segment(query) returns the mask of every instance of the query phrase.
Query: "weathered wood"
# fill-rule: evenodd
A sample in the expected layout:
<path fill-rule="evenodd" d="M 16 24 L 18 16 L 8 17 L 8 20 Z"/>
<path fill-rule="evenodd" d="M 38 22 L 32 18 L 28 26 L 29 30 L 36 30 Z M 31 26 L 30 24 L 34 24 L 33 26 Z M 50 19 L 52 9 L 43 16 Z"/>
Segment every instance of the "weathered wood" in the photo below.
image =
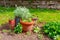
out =
<path fill-rule="evenodd" d="M 31 2 L 27 0 L 0 0 L 0 5 L 4 5 L 5 7 L 8 6 L 15 6 L 15 5 L 19 6 L 23 6 L 36 8 L 38 7 L 39 8 L 49 8 L 60 9 L 60 1 L 51 1 L 45 0 L 47 1 L 37 0 L 32 0 Z"/>

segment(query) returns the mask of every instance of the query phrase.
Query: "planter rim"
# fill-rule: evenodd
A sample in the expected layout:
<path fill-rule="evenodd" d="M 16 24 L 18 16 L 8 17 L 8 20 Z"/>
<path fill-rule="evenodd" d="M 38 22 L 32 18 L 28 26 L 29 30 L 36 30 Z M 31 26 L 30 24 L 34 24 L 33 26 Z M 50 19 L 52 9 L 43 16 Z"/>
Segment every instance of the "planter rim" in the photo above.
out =
<path fill-rule="evenodd" d="M 21 20 L 20 19 L 20 23 L 26 25 L 30 25 L 34 24 L 34 21 L 28 22 L 24 22 Z"/>

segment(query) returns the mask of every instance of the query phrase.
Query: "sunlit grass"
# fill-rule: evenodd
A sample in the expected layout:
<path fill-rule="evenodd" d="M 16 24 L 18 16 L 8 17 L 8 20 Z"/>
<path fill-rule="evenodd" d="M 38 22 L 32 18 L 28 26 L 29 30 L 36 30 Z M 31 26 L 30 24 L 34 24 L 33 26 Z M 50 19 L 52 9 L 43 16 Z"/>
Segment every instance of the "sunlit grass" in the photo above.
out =
<path fill-rule="evenodd" d="M 10 13 L 5 12 L 5 13 L 0 14 L 0 24 L 4 24 L 8 22 L 11 17 L 15 17 L 14 16 L 13 12 L 8 12 Z"/>
<path fill-rule="evenodd" d="M 60 14 L 54 13 L 50 14 L 52 13 L 45 13 L 47 14 L 43 13 L 34 13 L 38 16 L 39 20 L 39 21 L 43 21 L 47 22 L 52 21 L 60 21 Z"/>
<path fill-rule="evenodd" d="M 34 9 L 30 8 L 31 15 L 32 14 L 33 14 L 37 16 L 38 16 L 40 22 L 43 21 L 47 22 L 52 21 L 60 21 L 60 10 L 48 9 Z M 9 18 L 14 17 L 14 12 L 13 14 L 14 8 L 2 8 L 0 7 L 1 8 L 0 11 L 0 24 L 4 24 L 9 21 Z M 4 11 L 1 11 L 2 10 Z"/>
<path fill-rule="evenodd" d="M 60 10 L 50 9 L 30 9 L 32 14 L 36 14 L 34 15 L 38 16 L 40 22 L 43 21 L 47 22 L 52 21 L 56 21 L 60 22 Z"/>

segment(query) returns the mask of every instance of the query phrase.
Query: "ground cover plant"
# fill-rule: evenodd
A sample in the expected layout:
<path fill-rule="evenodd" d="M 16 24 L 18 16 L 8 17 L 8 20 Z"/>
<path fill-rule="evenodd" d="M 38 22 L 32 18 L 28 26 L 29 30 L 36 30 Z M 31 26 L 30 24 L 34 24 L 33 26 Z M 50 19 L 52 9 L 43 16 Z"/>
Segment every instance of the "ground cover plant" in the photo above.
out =
<path fill-rule="evenodd" d="M 40 28 L 38 27 L 34 27 L 33 31 L 36 33 L 38 33 L 40 30 Z"/>
<path fill-rule="evenodd" d="M 60 35 L 58 35 L 54 37 L 54 40 L 60 40 Z"/>
<path fill-rule="evenodd" d="M 47 34 L 49 37 L 54 39 L 57 35 L 60 35 L 60 22 L 49 22 L 45 24 L 43 28 L 45 30 L 43 30 L 45 34 Z"/>

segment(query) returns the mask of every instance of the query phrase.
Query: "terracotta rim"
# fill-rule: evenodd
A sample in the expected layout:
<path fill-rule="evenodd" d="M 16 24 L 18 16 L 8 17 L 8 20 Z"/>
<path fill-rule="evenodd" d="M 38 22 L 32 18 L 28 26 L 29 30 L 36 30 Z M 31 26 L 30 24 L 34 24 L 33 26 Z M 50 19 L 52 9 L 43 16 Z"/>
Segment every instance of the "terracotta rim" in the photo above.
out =
<path fill-rule="evenodd" d="M 20 22 L 22 24 L 28 25 L 27 24 L 29 25 L 34 24 L 34 21 L 30 22 L 23 22 L 21 19 Z"/>

